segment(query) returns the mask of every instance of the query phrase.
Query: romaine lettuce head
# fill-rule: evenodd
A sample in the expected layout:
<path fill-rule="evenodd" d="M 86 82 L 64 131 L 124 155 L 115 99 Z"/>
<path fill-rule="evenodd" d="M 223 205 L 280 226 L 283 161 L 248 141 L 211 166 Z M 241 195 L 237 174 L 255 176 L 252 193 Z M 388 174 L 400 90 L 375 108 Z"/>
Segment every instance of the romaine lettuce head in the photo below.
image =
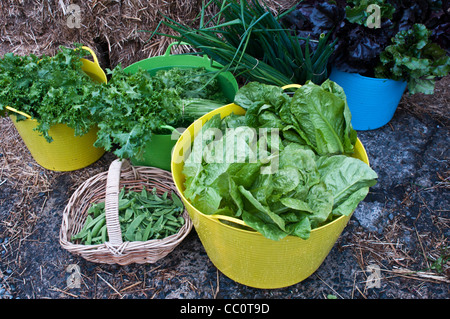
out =
<path fill-rule="evenodd" d="M 247 112 L 244 116 L 230 115 L 221 120 L 218 114 L 208 121 L 194 141 L 193 150 L 186 161 L 183 172 L 186 178 L 184 195 L 197 209 L 206 214 L 224 214 L 238 218 L 267 238 L 278 240 L 290 235 L 308 239 L 312 229 L 319 227 L 343 215 L 349 216 L 377 180 L 377 174 L 363 161 L 349 156 L 353 151 L 357 136 L 350 123 L 351 117 L 343 89 L 331 81 L 325 81 L 320 87 L 310 82 L 298 89 L 292 97 L 268 85 L 253 84 L 245 86 L 238 94 L 236 102 L 246 106 Z M 258 129 L 270 127 L 280 131 L 281 143 L 275 143 L 273 135 L 257 135 Z M 215 130 L 215 134 L 206 134 L 211 129 Z M 270 150 L 260 147 L 270 145 Z"/>

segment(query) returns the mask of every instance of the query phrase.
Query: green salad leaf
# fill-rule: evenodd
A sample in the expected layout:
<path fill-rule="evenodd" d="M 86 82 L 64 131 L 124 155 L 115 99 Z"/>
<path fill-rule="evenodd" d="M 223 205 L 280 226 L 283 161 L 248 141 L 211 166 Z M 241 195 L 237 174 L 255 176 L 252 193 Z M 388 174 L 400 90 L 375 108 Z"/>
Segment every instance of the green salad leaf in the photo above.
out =
<path fill-rule="evenodd" d="M 361 25 L 367 26 L 367 23 L 369 16 L 371 13 L 367 11 L 369 5 L 376 5 L 380 10 L 380 18 L 385 19 L 392 19 L 395 12 L 395 7 L 386 0 L 346 0 L 347 4 L 345 8 L 346 18 L 349 22 L 354 23 Z"/>
<path fill-rule="evenodd" d="M 351 127 L 344 94 L 335 84 L 328 82 L 321 85 L 307 84 L 303 90 L 299 90 L 291 97 L 279 89 L 259 83 L 250 83 L 237 93 L 235 102 L 244 106 L 247 110 L 245 115 L 232 114 L 221 119 L 218 114 L 206 122 L 194 140 L 183 170 L 185 177 L 185 197 L 204 214 L 220 214 L 240 218 L 250 227 L 272 240 L 280 240 L 289 235 L 308 239 L 312 229 L 319 227 L 343 215 L 349 216 L 366 196 L 369 190 L 377 182 L 377 174 L 363 161 L 349 156 L 356 141 L 356 134 Z M 280 131 L 278 143 L 275 136 L 264 134 L 256 135 L 257 129 L 271 127 L 261 114 L 271 114 L 273 128 Z M 283 127 L 278 125 L 290 126 L 298 135 L 298 142 L 284 136 Z M 277 169 L 263 170 L 273 166 Z M 310 106 L 304 103 L 315 104 Z M 284 111 L 284 116 L 279 115 Z"/>
<path fill-rule="evenodd" d="M 4 115 L 5 107 L 9 106 L 28 114 L 39 123 L 36 128 L 50 143 L 53 138 L 47 133 L 54 124 L 65 124 L 75 130 L 75 135 L 82 135 L 88 132 L 91 127 L 95 125 L 99 128 L 94 146 L 106 148 L 120 158 L 138 157 L 147 142 L 151 140 L 153 134 L 170 134 L 176 127 L 186 127 L 199 117 L 229 102 L 223 94 L 216 76 L 217 72 L 210 72 L 203 68 L 175 68 L 159 71 L 152 77 L 146 70 L 139 70 L 133 74 L 127 74 L 119 64 L 112 70 L 107 70 L 110 77 L 109 82 L 100 84 L 93 81 L 82 70 L 82 58 L 90 53 L 81 48 L 81 44 L 75 44 L 75 50 L 63 47 L 55 56 L 17 56 L 11 53 L 6 54 L 0 61 L 0 114 Z M 25 120 L 24 116 L 17 114 L 17 120 Z"/>
<path fill-rule="evenodd" d="M 370 187 L 375 185 L 375 181 L 377 177 L 376 173 L 367 165 L 358 165 L 360 161 L 354 158 L 340 155 L 329 157 L 322 157 L 318 159 L 318 169 L 322 179 L 332 192 L 334 199 L 333 209 L 335 214 L 342 215 L 347 215 L 355 209 L 357 205 L 367 194 Z"/>
<path fill-rule="evenodd" d="M 375 71 L 375 76 L 379 78 L 387 78 L 399 81 L 404 81 L 408 82 L 408 90 L 410 94 L 420 93 L 429 94 L 433 94 L 436 79 L 446 76 L 450 71 L 450 59 L 445 50 L 435 43 L 431 41 L 432 30 L 428 30 L 424 24 L 414 24 L 410 29 L 398 32 L 392 39 L 391 43 L 380 55 L 380 62 Z"/>
<path fill-rule="evenodd" d="M 88 55 L 88 51 L 81 48 L 81 44 L 76 44 L 74 49 L 61 46 L 59 51 L 53 56 L 44 55 L 39 57 L 32 54 L 24 56 L 19 56 L 12 53 L 7 53 L 0 60 L 0 113 L 8 106 L 28 114 L 39 123 L 35 130 L 41 133 L 50 143 L 53 139 L 48 133 L 49 128 L 56 124 L 65 124 L 75 130 L 75 135 L 83 135 L 96 123 L 90 112 L 91 105 L 91 92 L 97 90 L 100 85 L 93 80 L 81 70 L 82 63 L 80 59 Z M 17 115 L 17 120 L 24 120 L 25 116 Z"/>
<path fill-rule="evenodd" d="M 145 70 L 141 69 L 132 74 L 126 73 L 120 65 L 111 70 L 107 70 L 111 77 L 110 81 L 92 96 L 93 102 L 92 113 L 98 121 L 99 130 L 97 139 L 94 145 L 98 147 L 103 147 L 108 151 L 112 151 L 120 158 L 126 158 L 139 157 L 146 143 L 150 141 L 153 134 L 170 134 L 176 127 L 186 127 L 197 118 L 225 104 L 226 100 L 213 73 L 209 73 L 202 67 L 197 68 L 160 70 L 153 77 Z"/>
<path fill-rule="evenodd" d="M 352 154 L 357 135 L 356 131 L 351 127 L 351 115 L 343 89 L 333 81 L 327 80 L 319 86 L 310 81 L 296 90 L 292 100 L 280 87 L 252 82 L 241 88 L 236 95 L 234 102 L 247 110 L 246 117 L 246 125 L 257 128 L 266 127 L 282 129 L 284 138 L 294 142 L 310 146 L 314 151 L 321 155 L 332 154 Z"/>

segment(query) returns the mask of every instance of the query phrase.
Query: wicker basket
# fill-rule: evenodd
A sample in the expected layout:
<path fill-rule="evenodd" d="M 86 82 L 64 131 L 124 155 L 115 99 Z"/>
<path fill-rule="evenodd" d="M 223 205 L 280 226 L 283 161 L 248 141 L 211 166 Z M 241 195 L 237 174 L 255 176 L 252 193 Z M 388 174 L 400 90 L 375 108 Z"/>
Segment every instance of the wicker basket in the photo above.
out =
<path fill-rule="evenodd" d="M 74 192 L 65 208 L 60 233 L 60 243 L 63 248 L 92 262 L 125 265 L 133 263 L 153 263 L 169 254 L 187 235 L 192 228 L 192 222 L 186 210 L 182 213 L 185 221 L 178 233 L 165 238 L 142 241 L 123 242 L 118 215 L 118 193 L 123 186 L 128 190 L 141 191 L 145 185 L 146 189 L 156 188 L 159 196 L 166 192 L 177 192 L 170 172 L 153 167 L 133 166 L 126 160 L 116 160 L 111 163 L 108 171 L 95 175 L 87 180 Z M 98 245 L 86 245 L 71 243 L 70 238 L 81 230 L 87 217 L 87 212 L 92 203 L 97 203 L 105 200 L 106 225 L 109 241 Z"/>

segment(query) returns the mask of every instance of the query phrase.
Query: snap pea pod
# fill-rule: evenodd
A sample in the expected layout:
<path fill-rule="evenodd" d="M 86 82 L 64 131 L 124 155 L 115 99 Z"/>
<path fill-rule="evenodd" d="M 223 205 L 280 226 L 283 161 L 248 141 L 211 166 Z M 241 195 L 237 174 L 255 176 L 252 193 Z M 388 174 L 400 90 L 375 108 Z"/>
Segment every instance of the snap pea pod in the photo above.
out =
<path fill-rule="evenodd" d="M 103 243 L 107 241 L 107 229 L 106 225 L 104 225 L 101 230 L 101 242 Z"/>
<path fill-rule="evenodd" d="M 180 227 L 183 225 L 177 220 L 175 221 L 169 220 L 166 223 L 166 225 L 171 226 Z"/>
<path fill-rule="evenodd" d="M 119 218 L 120 222 L 127 222 L 132 218 L 133 214 L 133 210 L 129 208 L 128 207 L 125 211 L 125 214 L 122 214 L 125 216 L 120 215 Z"/>
<path fill-rule="evenodd" d="M 149 237 L 151 237 L 153 234 L 153 230 L 152 225 L 153 227 L 152 223 L 149 223 L 146 227 L 144 231 L 142 240 L 145 241 L 147 241 Z"/>
<path fill-rule="evenodd" d="M 105 219 L 105 212 L 102 213 L 95 218 L 86 225 L 87 229 L 89 229 L 93 227 L 95 225 L 100 221 L 103 219 Z"/>
<path fill-rule="evenodd" d="M 105 202 L 101 202 L 91 206 L 88 210 L 88 214 L 92 214 L 94 218 L 98 217 L 102 212 L 103 211 L 105 206 Z"/>
<path fill-rule="evenodd" d="M 143 214 L 141 214 L 135 219 L 133 221 L 127 229 L 125 236 L 125 238 L 129 241 L 134 241 L 135 239 L 135 237 L 136 231 L 139 225 L 146 216 Z"/>
<path fill-rule="evenodd" d="M 100 230 L 105 224 L 106 222 L 106 218 L 102 218 L 104 219 L 100 219 L 96 225 L 92 228 L 92 232 L 91 233 L 92 237 L 96 237 Z"/>
<path fill-rule="evenodd" d="M 163 238 L 175 234 L 184 225 L 185 221 L 182 215 L 184 207 L 178 196 L 172 192 L 170 198 L 168 192 L 164 192 L 161 196 L 157 194 L 156 187 L 149 191 L 144 188 L 140 192 L 131 190 L 127 192 L 122 188 L 119 194 L 119 219 L 122 235 L 124 241 L 144 241 Z M 80 240 L 81 243 L 86 245 L 103 243 L 107 241 L 107 230 L 106 225 L 105 202 L 94 204 L 88 209 L 88 215 L 85 224 L 80 232 L 72 237 L 72 241 Z"/>
<path fill-rule="evenodd" d="M 88 215 L 86 219 L 85 223 L 83 227 L 78 233 L 77 235 L 72 236 L 72 240 L 79 239 L 80 239 L 86 236 L 87 234 L 87 225 L 93 220 L 92 216 Z"/>
<path fill-rule="evenodd" d="M 184 206 L 180 198 L 174 193 L 172 193 L 172 199 L 174 204 L 178 207 L 182 209 L 184 208 Z"/>
<path fill-rule="evenodd" d="M 134 240 L 137 241 L 143 241 L 143 235 L 141 231 L 139 230 L 137 230 L 135 234 L 135 236 Z"/>
<path fill-rule="evenodd" d="M 167 230 L 173 233 L 176 233 L 177 231 L 177 229 L 171 226 L 167 225 L 164 226 L 165 230 Z"/>
<path fill-rule="evenodd" d="M 87 233 L 86 243 L 84 244 L 89 245 L 90 245 L 92 241 L 92 233 L 90 232 Z"/>
<path fill-rule="evenodd" d="M 94 219 L 89 215 L 88 216 L 86 219 L 85 225 L 79 233 L 73 236 L 72 235 L 72 240 L 80 239 L 84 238 L 90 233 L 90 229 L 96 225 L 97 223 L 103 219 L 105 219 L 105 213 L 103 213 L 99 215 Z"/>
<path fill-rule="evenodd" d="M 159 216 L 164 215 L 169 216 L 170 214 L 173 210 L 174 209 L 168 208 L 162 208 L 164 209 L 159 209 L 154 211 L 153 213 L 155 216 Z"/>
<path fill-rule="evenodd" d="M 165 220 L 164 219 L 164 215 L 161 215 L 156 222 L 154 226 L 154 232 L 158 233 L 163 227 L 164 225 Z"/>
<path fill-rule="evenodd" d="M 171 221 L 177 222 L 178 221 L 176 216 L 173 215 L 175 214 L 168 214 L 167 217 L 168 220 Z"/>
<path fill-rule="evenodd" d="M 127 200 L 129 199 L 122 199 L 120 200 L 119 201 L 119 208 L 118 206 L 119 211 L 126 209 L 132 206 L 135 201 L 135 199 Z"/>

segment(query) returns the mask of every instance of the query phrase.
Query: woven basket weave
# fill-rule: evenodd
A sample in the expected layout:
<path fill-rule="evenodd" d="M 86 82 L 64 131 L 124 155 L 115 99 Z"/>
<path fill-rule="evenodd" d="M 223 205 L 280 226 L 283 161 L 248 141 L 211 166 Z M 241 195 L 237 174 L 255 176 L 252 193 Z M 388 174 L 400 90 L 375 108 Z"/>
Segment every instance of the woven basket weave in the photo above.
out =
<path fill-rule="evenodd" d="M 111 163 L 108 171 L 95 175 L 84 182 L 72 195 L 63 213 L 62 225 L 60 231 L 60 243 L 63 248 L 74 254 L 79 255 L 90 262 L 125 265 L 135 263 L 153 263 L 166 256 L 185 238 L 192 228 L 192 222 L 186 210 L 183 213 L 185 223 L 176 234 L 160 239 L 141 241 L 123 242 L 118 215 L 118 196 L 121 188 L 125 186 L 126 190 L 141 191 L 145 185 L 146 190 L 156 188 L 157 194 L 161 195 L 165 192 L 177 192 L 170 172 L 158 168 L 141 166 L 133 166 L 126 160 L 116 160 Z M 87 217 L 87 212 L 92 203 L 97 203 L 105 200 L 106 225 L 109 241 L 96 245 L 86 245 L 71 243 L 70 238 L 81 230 Z"/>

